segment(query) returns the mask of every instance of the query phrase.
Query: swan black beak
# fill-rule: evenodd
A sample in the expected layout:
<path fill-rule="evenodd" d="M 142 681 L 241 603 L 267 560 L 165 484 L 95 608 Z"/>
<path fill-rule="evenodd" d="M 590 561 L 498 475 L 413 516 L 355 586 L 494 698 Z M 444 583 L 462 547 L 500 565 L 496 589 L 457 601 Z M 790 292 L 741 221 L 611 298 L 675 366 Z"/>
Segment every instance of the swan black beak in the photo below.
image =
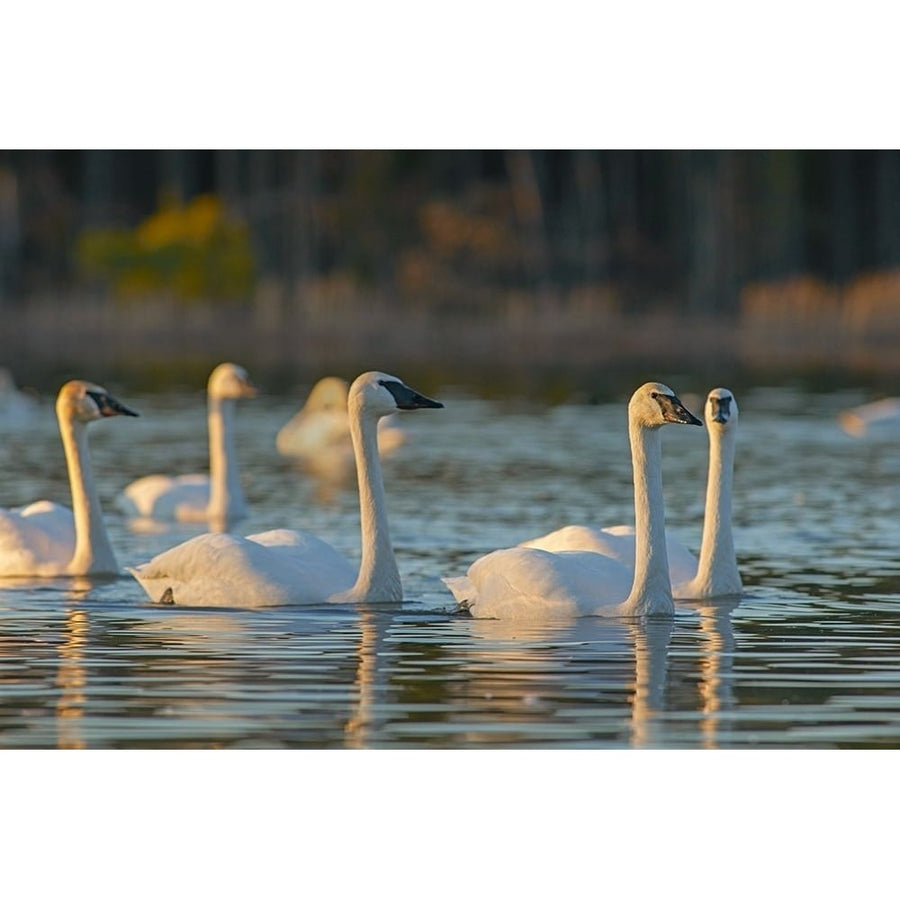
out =
<path fill-rule="evenodd" d="M 659 395 L 657 399 L 660 403 L 665 421 L 671 423 L 696 425 L 702 427 L 702 421 L 692 414 L 682 403 L 676 396 L 668 397 L 664 395 Z"/>
<path fill-rule="evenodd" d="M 413 390 L 401 382 L 383 380 L 379 383 L 386 388 L 393 396 L 399 410 L 411 410 L 425 408 L 443 408 L 444 404 L 438 401 L 433 400 Z"/>
<path fill-rule="evenodd" d="M 87 391 L 87 393 L 95 402 L 101 415 L 105 417 L 120 415 L 139 417 L 138 413 L 130 409 L 109 394 L 93 391 Z"/>
<path fill-rule="evenodd" d="M 712 421 L 722 424 L 726 423 L 730 419 L 731 413 L 730 404 L 731 406 L 731 397 L 710 397 L 710 402 L 712 409 L 711 417 Z"/>

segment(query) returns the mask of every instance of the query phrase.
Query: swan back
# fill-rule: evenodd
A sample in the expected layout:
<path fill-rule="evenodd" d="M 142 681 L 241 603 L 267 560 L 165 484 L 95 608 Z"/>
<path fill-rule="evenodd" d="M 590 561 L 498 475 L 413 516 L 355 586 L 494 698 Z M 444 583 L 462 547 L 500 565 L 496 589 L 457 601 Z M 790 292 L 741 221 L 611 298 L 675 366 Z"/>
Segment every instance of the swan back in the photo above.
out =
<path fill-rule="evenodd" d="M 346 411 L 349 386 L 348 381 L 336 376 L 326 376 L 318 381 L 311 390 L 303 409 L 309 411 Z"/>

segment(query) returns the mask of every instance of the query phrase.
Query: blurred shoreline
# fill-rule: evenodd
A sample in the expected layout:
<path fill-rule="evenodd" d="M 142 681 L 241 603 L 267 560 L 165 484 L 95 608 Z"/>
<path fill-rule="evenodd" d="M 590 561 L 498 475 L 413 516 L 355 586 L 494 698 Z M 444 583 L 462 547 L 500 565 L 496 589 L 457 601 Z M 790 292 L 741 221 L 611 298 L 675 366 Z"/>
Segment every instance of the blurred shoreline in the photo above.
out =
<path fill-rule="evenodd" d="M 108 372 L 139 387 L 203 383 L 210 367 L 225 359 L 236 360 L 286 386 L 332 373 L 347 374 L 373 368 L 417 374 L 434 382 L 472 384 L 488 379 L 527 381 L 567 374 L 588 381 L 600 373 L 648 373 L 684 372 L 718 379 L 756 373 L 767 379 L 788 373 L 833 372 L 855 383 L 890 381 L 900 373 L 900 323 L 893 314 L 849 320 L 843 307 L 804 309 L 773 297 L 745 305 L 734 319 L 659 311 L 624 313 L 609 307 L 542 305 L 538 298 L 500 303 L 491 314 L 392 304 L 376 297 L 338 304 L 284 303 L 278 294 L 261 293 L 250 304 L 196 302 L 188 305 L 160 299 L 127 304 L 108 297 L 35 298 L 22 307 L 5 305 L 0 343 L 0 364 L 12 370 L 17 382 L 44 390 L 75 374 L 98 378 Z"/>

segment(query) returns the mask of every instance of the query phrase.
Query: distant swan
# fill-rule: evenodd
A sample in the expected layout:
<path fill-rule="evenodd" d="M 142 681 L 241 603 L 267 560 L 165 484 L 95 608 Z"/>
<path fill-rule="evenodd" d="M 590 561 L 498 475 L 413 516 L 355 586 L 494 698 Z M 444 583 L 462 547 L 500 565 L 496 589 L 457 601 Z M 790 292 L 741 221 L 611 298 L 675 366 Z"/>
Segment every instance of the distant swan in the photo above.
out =
<path fill-rule="evenodd" d="M 591 615 L 634 617 L 674 614 L 666 547 L 662 480 L 660 427 L 668 423 L 703 424 L 688 411 L 670 388 L 658 383 L 646 383 L 633 394 L 627 410 L 634 478 L 637 565 L 633 572 L 620 561 L 596 552 L 569 550 L 557 552 L 520 546 L 495 551 L 475 561 L 465 577 L 444 579 L 456 598 L 475 617 L 531 619 L 544 619 Z"/>
<path fill-rule="evenodd" d="M 234 408 L 236 399 L 256 397 L 257 391 L 244 368 L 231 363 L 222 363 L 213 370 L 208 381 L 208 429 L 210 473 L 176 476 L 158 474 L 142 477 L 128 485 L 116 500 L 118 508 L 128 517 L 172 520 L 181 522 L 234 521 L 247 514 L 241 485 L 233 433 Z"/>
<path fill-rule="evenodd" d="M 710 445 L 709 466 L 703 532 L 699 559 L 677 539 L 667 534 L 666 541 L 673 595 L 677 599 L 696 599 L 738 594 L 743 589 L 734 551 L 731 509 L 735 441 L 739 415 L 737 402 L 732 392 L 724 388 L 715 388 L 709 392 L 704 410 Z M 635 529 L 630 526 L 620 525 L 601 529 L 589 526 L 568 526 L 519 545 L 557 552 L 568 550 L 588 550 L 608 556 L 633 569 L 635 557 Z"/>
<path fill-rule="evenodd" d="M 402 588 L 389 534 L 381 469 L 376 443 L 378 418 L 402 410 L 443 407 L 441 403 L 418 394 L 394 376 L 369 371 L 357 377 L 350 389 L 348 403 L 359 486 L 362 553 L 359 571 L 328 544 L 308 534 L 282 528 L 244 537 L 223 533 L 199 535 L 130 570 L 153 601 L 188 605 L 249 607 L 273 605 L 357 601 L 401 601 Z"/>
<path fill-rule="evenodd" d="M 26 424 L 39 412 L 40 406 L 35 398 L 17 388 L 12 375 L 8 369 L 0 367 L 0 420 L 4 427 L 13 427 Z"/>
<path fill-rule="evenodd" d="M 349 385 L 344 379 L 331 376 L 320 379 L 313 387 L 305 404 L 278 432 L 276 438 L 276 448 L 281 455 L 314 462 L 323 456 L 331 458 L 336 454 L 350 462 L 353 452 L 347 406 Z M 381 419 L 378 428 L 378 449 L 382 457 L 388 456 L 401 446 L 405 439 L 405 432 L 387 419 Z"/>
<path fill-rule="evenodd" d="M 864 437 L 870 434 L 893 435 L 900 431 L 900 398 L 890 397 L 866 403 L 843 411 L 839 415 L 839 422 L 843 430 L 848 434 L 855 437 Z"/>
<path fill-rule="evenodd" d="M 69 476 L 73 510 L 45 500 L 24 507 L 0 511 L 0 577 L 50 577 L 64 575 L 115 574 L 119 569 L 105 528 L 92 470 L 85 427 L 88 422 L 114 415 L 138 416 L 117 401 L 102 387 L 83 381 L 70 381 L 61 388 L 56 403 L 56 410 Z"/>

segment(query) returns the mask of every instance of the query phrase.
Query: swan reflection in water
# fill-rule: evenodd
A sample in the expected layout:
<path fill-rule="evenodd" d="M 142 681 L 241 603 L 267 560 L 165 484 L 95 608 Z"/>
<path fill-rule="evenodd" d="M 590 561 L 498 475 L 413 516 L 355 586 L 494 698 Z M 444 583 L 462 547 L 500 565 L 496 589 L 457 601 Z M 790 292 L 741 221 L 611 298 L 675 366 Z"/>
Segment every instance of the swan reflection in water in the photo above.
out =
<path fill-rule="evenodd" d="M 59 648 L 59 664 L 55 682 L 60 691 L 56 703 L 57 748 L 62 749 L 83 749 L 87 747 L 82 728 L 82 720 L 87 700 L 87 671 L 84 664 L 84 657 L 90 631 L 90 622 L 87 610 L 80 604 L 95 586 L 93 580 L 79 577 L 73 580 L 64 592 L 67 600 L 73 604 L 66 609 L 62 632 L 63 640 Z"/>
<path fill-rule="evenodd" d="M 678 601 L 678 606 L 696 611 L 699 615 L 699 627 L 704 639 L 700 651 L 700 679 L 698 685 L 701 713 L 700 730 L 703 748 L 718 748 L 719 729 L 723 716 L 735 707 L 733 669 L 735 646 L 732 613 L 740 605 L 741 595 L 735 595 L 709 599 L 686 601 Z"/>
<path fill-rule="evenodd" d="M 658 745 L 656 723 L 665 706 L 669 646 L 675 623 L 670 617 L 635 620 L 583 617 L 564 622 L 525 623 L 505 620 L 471 619 L 472 638 L 484 641 L 484 651 L 471 655 L 466 668 L 469 703 L 490 718 L 511 725 L 505 734 L 499 730 L 477 735 L 479 741 L 507 741 L 515 730 L 514 723 L 529 721 L 536 715 L 546 718 L 546 704 L 555 703 L 561 715 L 565 713 L 564 692 L 596 692 L 597 721 L 582 720 L 579 725 L 588 729 L 587 741 L 618 740 L 622 729 L 620 710 L 622 693 L 630 699 L 631 715 L 627 725 L 631 747 L 650 747 Z"/>
<path fill-rule="evenodd" d="M 57 745 L 58 749 L 84 749 L 87 745 L 82 732 L 81 723 L 86 702 L 87 675 L 83 660 L 90 628 L 88 613 L 84 608 L 75 607 L 65 610 L 64 640 L 59 649 L 59 666 L 55 682 L 60 690 L 56 705 Z"/>
<path fill-rule="evenodd" d="M 391 611 L 361 608 L 359 618 L 360 637 L 357 652 L 357 666 L 354 687 L 356 698 L 344 727 L 346 748 L 364 748 L 370 746 L 373 737 L 383 723 L 383 715 L 378 715 L 379 704 L 383 703 L 386 687 L 383 669 L 385 641 L 393 618 Z"/>

